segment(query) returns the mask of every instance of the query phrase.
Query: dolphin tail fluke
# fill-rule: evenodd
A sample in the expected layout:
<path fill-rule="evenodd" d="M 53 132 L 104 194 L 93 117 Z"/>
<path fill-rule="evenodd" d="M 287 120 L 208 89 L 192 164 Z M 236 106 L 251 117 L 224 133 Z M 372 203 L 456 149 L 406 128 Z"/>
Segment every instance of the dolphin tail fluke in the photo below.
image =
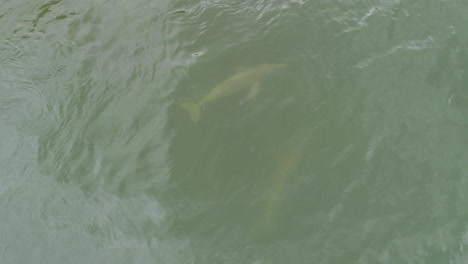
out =
<path fill-rule="evenodd" d="M 188 102 L 184 102 L 179 105 L 188 112 L 192 121 L 196 123 L 200 120 L 201 110 L 201 103 L 194 103 Z"/>

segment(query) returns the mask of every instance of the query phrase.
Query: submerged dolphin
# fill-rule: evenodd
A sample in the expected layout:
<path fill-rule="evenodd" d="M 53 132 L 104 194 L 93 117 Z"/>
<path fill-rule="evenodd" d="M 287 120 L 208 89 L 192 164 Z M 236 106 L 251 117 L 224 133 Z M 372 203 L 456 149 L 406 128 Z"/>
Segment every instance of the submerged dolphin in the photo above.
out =
<path fill-rule="evenodd" d="M 202 107 L 206 104 L 242 91 L 245 90 L 250 89 L 247 97 L 250 98 L 256 95 L 259 90 L 261 80 L 268 74 L 277 69 L 285 67 L 285 64 L 261 64 L 253 67 L 242 67 L 238 69 L 237 73 L 216 86 L 203 98 L 197 102 L 193 103 L 189 102 L 185 102 L 181 103 L 181 107 L 188 111 L 190 117 L 193 122 L 199 122 Z"/>
<path fill-rule="evenodd" d="M 283 150 L 275 162 L 277 166 L 273 175 L 269 191 L 266 194 L 265 207 L 261 214 L 258 225 L 261 233 L 268 234 L 272 234 L 276 232 L 278 228 L 278 219 L 282 204 L 284 200 L 285 192 L 289 178 L 294 175 L 301 164 L 304 157 L 304 152 L 313 135 L 313 131 L 315 130 L 315 126 L 307 126 L 299 129 L 293 134 L 293 137 L 282 146 Z"/>

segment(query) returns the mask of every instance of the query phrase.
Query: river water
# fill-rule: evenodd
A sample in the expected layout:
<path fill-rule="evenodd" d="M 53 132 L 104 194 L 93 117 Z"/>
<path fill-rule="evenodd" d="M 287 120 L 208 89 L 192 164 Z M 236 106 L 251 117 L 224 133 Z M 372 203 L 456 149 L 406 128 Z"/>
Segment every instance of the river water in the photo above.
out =
<path fill-rule="evenodd" d="M 4 0 L 0 3 L 0 263 L 201 263 L 205 264 L 346 263 L 468 263 L 468 132 L 468 2 L 461 0 L 261 0 L 255 1 L 233 0 L 56 0 L 20 1 Z"/>

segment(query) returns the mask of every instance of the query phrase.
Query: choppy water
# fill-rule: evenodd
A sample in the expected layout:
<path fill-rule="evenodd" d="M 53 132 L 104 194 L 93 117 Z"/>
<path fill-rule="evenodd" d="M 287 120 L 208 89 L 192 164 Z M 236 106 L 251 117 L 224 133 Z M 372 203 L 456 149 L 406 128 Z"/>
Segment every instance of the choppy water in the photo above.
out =
<path fill-rule="evenodd" d="M 0 4 L 0 263 L 357 263 L 468 263 L 468 132 L 468 35 L 466 31 L 468 7 L 467 1 L 417 0 L 312 0 L 246 1 L 203 0 L 186 1 L 146 0 L 18 1 L 4 0 Z M 201 101 L 215 88 L 233 76 L 237 78 L 232 87 L 246 87 L 245 91 L 203 103 L 199 122 L 193 122 L 182 104 Z M 250 74 L 266 63 L 287 65 L 262 75 Z"/>

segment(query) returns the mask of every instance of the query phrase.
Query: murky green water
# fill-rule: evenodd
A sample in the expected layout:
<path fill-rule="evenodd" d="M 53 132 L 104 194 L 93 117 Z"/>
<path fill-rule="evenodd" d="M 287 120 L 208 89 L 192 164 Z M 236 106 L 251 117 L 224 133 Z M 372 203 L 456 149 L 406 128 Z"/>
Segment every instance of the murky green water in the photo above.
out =
<path fill-rule="evenodd" d="M 468 62 L 468 1 L 416 0 L 245 1 L 203 0 L 184 1 L 148 0 L 17 1 L 3 0 L 0 4 L 0 263 L 242 263 L 253 264 L 286 263 L 468 263 Z"/>

